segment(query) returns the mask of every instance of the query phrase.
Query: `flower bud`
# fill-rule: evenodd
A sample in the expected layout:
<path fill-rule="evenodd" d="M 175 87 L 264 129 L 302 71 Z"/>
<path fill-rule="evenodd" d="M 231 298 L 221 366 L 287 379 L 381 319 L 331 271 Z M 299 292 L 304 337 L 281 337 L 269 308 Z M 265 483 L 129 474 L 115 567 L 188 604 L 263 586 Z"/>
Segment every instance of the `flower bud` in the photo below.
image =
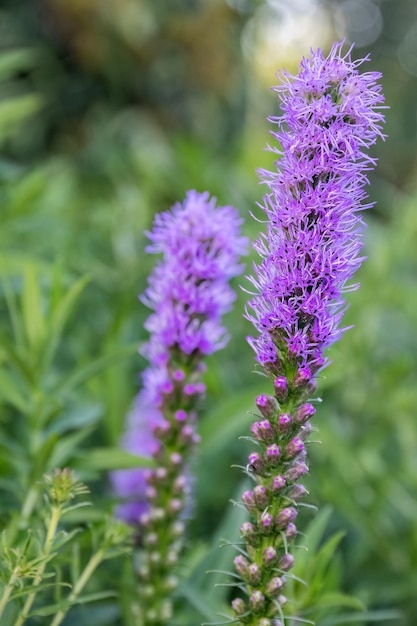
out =
<path fill-rule="evenodd" d="M 309 493 L 307 489 L 306 489 L 304 485 L 297 483 L 298 484 L 294 484 L 288 494 L 288 497 L 294 500 L 297 500 L 301 498 Z"/>
<path fill-rule="evenodd" d="M 304 441 L 306 441 L 310 435 L 313 431 L 313 427 L 309 421 L 308 421 L 304 423 L 305 424 L 301 427 L 298 437 Z"/>
<path fill-rule="evenodd" d="M 232 602 L 232 607 L 237 617 L 238 616 L 239 617 L 243 615 L 247 612 L 247 607 L 245 601 L 241 598 L 235 598 Z"/>
<path fill-rule="evenodd" d="M 301 404 L 297 409 L 295 413 L 295 421 L 299 424 L 303 424 L 311 417 L 316 413 L 315 407 L 310 403 Z"/>
<path fill-rule="evenodd" d="M 159 484 L 163 483 L 166 479 L 168 475 L 168 470 L 164 467 L 157 467 L 154 473 L 155 483 Z"/>
<path fill-rule="evenodd" d="M 177 452 L 173 452 L 170 456 L 169 458 L 170 462 L 171 465 L 176 468 L 182 465 L 183 461 L 183 459 L 182 455 Z"/>
<path fill-rule="evenodd" d="M 263 416 L 268 419 L 274 416 L 277 410 L 276 403 L 273 397 L 263 394 L 262 394 L 257 397 L 255 402 L 258 409 Z"/>
<path fill-rule="evenodd" d="M 161 603 L 158 620 L 161 624 L 161 622 L 165 624 L 171 621 L 173 613 L 172 605 L 171 601 L 167 599 Z"/>
<path fill-rule="evenodd" d="M 206 393 L 206 384 L 201 381 L 199 381 L 194 384 L 195 389 L 196 393 L 203 395 Z"/>
<path fill-rule="evenodd" d="M 154 552 L 150 552 L 148 556 L 149 560 L 149 562 L 153 564 L 154 565 L 159 565 L 161 562 L 161 554 L 157 551 L 152 551 Z"/>
<path fill-rule="evenodd" d="M 180 409 L 176 411 L 175 410 L 174 417 L 177 422 L 184 422 L 188 419 L 188 415 L 185 410 Z"/>
<path fill-rule="evenodd" d="M 168 502 L 167 511 L 171 514 L 177 515 L 182 509 L 183 505 L 182 501 L 178 498 L 173 498 Z"/>
<path fill-rule="evenodd" d="M 292 423 L 292 419 L 290 414 L 285 413 L 281 413 L 283 414 L 280 414 L 277 421 L 277 425 L 279 432 L 283 433 L 287 432 L 290 428 Z"/>
<path fill-rule="evenodd" d="M 305 447 L 303 441 L 298 437 L 294 437 L 287 445 L 285 451 L 286 455 L 288 458 L 292 458 L 296 456 L 305 450 Z"/>
<path fill-rule="evenodd" d="M 237 572 L 244 580 L 247 580 L 248 574 L 248 568 L 250 564 L 248 560 L 242 555 L 239 555 L 234 558 L 234 565 Z"/>
<path fill-rule="evenodd" d="M 186 396 L 192 396 L 196 394 L 197 394 L 196 385 L 192 383 L 186 383 L 183 388 L 183 391 Z"/>
<path fill-rule="evenodd" d="M 271 534 L 273 532 L 274 524 L 274 519 L 272 515 L 268 513 L 263 513 L 260 518 L 258 522 L 258 525 L 260 530 L 262 534 L 267 535 Z"/>
<path fill-rule="evenodd" d="M 166 520 L 166 513 L 164 509 L 160 507 L 157 507 L 150 510 L 149 514 L 151 521 L 156 522 L 161 522 Z"/>
<path fill-rule="evenodd" d="M 165 580 L 163 585 L 163 589 L 167 592 L 171 592 L 175 590 L 178 586 L 179 581 L 177 577 L 173 576 L 167 576 Z"/>
<path fill-rule="evenodd" d="M 171 433 L 171 426 L 170 422 L 166 420 L 162 420 L 160 423 L 153 428 L 153 432 L 156 437 L 162 440 L 165 440 Z"/>
<path fill-rule="evenodd" d="M 263 594 L 260 590 L 256 590 L 251 593 L 251 594 L 249 598 L 249 603 L 250 607 L 254 613 L 262 613 L 265 607 L 265 597 Z"/>
<path fill-rule="evenodd" d="M 181 429 L 181 431 L 179 435 L 179 442 L 183 444 L 188 444 L 193 442 L 194 434 L 194 428 L 190 425 L 192 424 L 185 424 Z"/>
<path fill-rule="evenodd" d="M 269 503 L 269 496 L 266 488 L 262 485 L 256 485 L 253 490 L 254 497 L 256 504 L 260 509 L 264 509 Z"/>
<path fill-rule="evenodd" d="M 153 486 L 148 486 L 145 491 L 147 501 L 154 501 L 157 497 L 158 493 L 155 487 Z"/>
<path fill-rule="evenodd" d="M 307 383 L 309 383 L 312 377 L 312 373 L 309 367 L 302 367 L 298 369 L 298 370 L 294 378 L 293 385 L 296 390 L 301 389 L 305 387 Z"/>
<path fill-rule="evenodd" d="M 149 546 L 153 546 L 157 545 L 158 541 L 158 536 L 155 532 L 151 532 L 149 533 L 145 533 L 143 539 L 143 541 L 144 545 Z"/>
<path fill-rule="evenodd" d="M 271 491 L 272 491 L 276 494 L 280 492 L 285 486 L 286 484 L 286 480 L 284 476 L 282 475 L 277 475 L 272 478 L 270 486 Z"/>
<path fill-rule="evenodd" d="M 261 618 L 261 619 L 257 621 L 256 626 L 272 626 L 272 623 L 270 619 L 268 618 Z"/>
<path fill-rule="evenodd" d="M 278 577 L 272 577 L 268 582 L 265 589 L 266 592 L 268 597 L 273 598 L 277 597 L 278 596 L 280 591 L 284 584 L 282 578 Z"/>
<path fill-rule="evenodd" d="M 289 522 L 291 522 L 295 519 L 297 515 L 297 510 L 293 507 L 286 507 L 280 511 L 276 517 L 275 521 L 277 528 L 283 528 L 287 526 Z"/>
<path fill-rule="evenodd" d="M 172 567 L 176 565 L 178 560 L 178 551 L 172 548 L 172 549 L 167 552 L 164 563 L 169 567 Z"/>
<path fill-rule="evenodd" d="M 149 624 L 156 624 L 159 618 L 158 613 L 155 609 L 151 608 L 146 611 L 146 619 Z"/>
<path fill-rule="evenodd" d="M 292 554 L 288 553 L 287 553 L 283 555 L 279 561 L 278 567 L 282 570 L 284 571 L 288 571 L 289 570 L 293 567 L 294 563 L 294 558 Z"/>
<path fill-rule="evenodd" d="M 249 490 L 247 490 L 242 494 L 241 499 L 246 508 L 250 513 L 256 506 L 256 504 L 254 495 L 253 491 Z"/>
<path fill-rule="evenodd" d="M 146 513 L 141 514 L 139 518 L 139 522 L 141 526 L 145 528 L 148 526 L 149 526 L 151 520 L 149 512 L 144 512 Z"/>
<path fill-rule="evenodd" d="M 180 475 L 176 477 L 173 486 L 173 492 L 176 494 L 180 494 L 184 493 L 188 483 L 187 479 L 184 475 L 180 474 Z"/>
<path fill-rule="evenodd" d="M 275 439 L 275 435 L 273 427 L 268 420 L 264 420 L 253 423 L 250 428 L 253 434 L 257 440 L 262 442 L 269 443 Z"/>
<path fill-rule="evenodd" d="M 175 370 L 174 370 L 172 374 L 172 379 L 176 382 L 182 382 L 184 379 L 185 381 L 185 373 L 183 370 L 179 369 Z"/>
<path fill-rule="evenodd" d="M 182 536 L 183 535 L 185 530 L 185 526 L 183 522 L 179 521 L 174 521 L 176 522 L 173 522 L 170 528 L 170 533 L 173 538 L 177 538 Z"/>
<path fill-rule="evenodd" d="M 288 481 L 294 482 L 304 474 L 308 473 L 309 469 L 307 465 L 303 462 L 296 462 L 288 469 L 285 475 Z"/>
<path fill-rule="evenodd" d="M 294 523 L 290 522 L 287 526 L 285 530 L 285 533 L 287 540 L 290 540 L 295 537 L 297 533 L 297 529 Z"/>
<path fill-rule="evenodd" d="M 288 395 L 288 385 L 287 380 L 285 376 L 278 376 L 274 381 L 274 388 L 276 396 L 279 402 L 283 402 L 287 399 Z"/>
<path fill-rule="evenodd" d="M 275 563 L 277 559 L 277 553 L 276 549 L 272 546 L 269 546 L 263 550 L 262 557 L 262 561 L 263 565 L 267 568 L 272 567 Z"/>
<path fill-rule="evenodd" d="M 255 563 L 250 563 L 249 567 L 248 568 L 248 581 L 251 585 L 256 587 L 260 584 L 262 577 L 262 571 L 260 567 Z"/>
<path fill-rule="evenodd" d="M 265 468 L 265 466 L 264 462 L 262 458 L 258 453 L 254 452 L 250 454 L 249 453 L 248 462 L 249 466 L 257 473 L 262 474 Z"/>
<path fill-rule="evenodd" d="M 142 587 L 141 592 L 142 592 L 144 597 L 148 599 L 153 598 L 155 595 L 155 588 L 153 585 L 147 584 Z"/>
<path fill-rule="evenodd" d="M 274 443 L 275 444 L 268 445 L 265 451 L 265 459 L 269 466 L 271 467 L 275 467 L 279 464 L 280 458 L 280 449 L 278 445 Z"/>
<path fill-rule="evenodd" d="M 141 563 L 138 569 L 138 573 L 141 579 L 145 581 L 149 578 L 151 573 L 149 565 L 145 563 Z"/>
<path fill-rule="evenodd" d="M 241 535 L 249 545 L 256 547 L 260 542 L 260 538 L 254 525 L 250 521 L 245 521 L 240 527 Z"/>

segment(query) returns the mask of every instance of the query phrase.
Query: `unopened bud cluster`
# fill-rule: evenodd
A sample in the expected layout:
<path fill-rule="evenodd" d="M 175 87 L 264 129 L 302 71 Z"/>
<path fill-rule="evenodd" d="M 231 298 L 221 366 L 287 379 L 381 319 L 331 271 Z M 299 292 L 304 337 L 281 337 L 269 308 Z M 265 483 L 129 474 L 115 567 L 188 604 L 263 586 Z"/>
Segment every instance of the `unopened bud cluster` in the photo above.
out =
<path fill-rule="evenodd" d="M 297 368 L 291 376 L 285 376 L 283 364 L 280 373 L 274 380 L 275 396 L 259 395 L 255 402 L 261 419 L 252 424 L 251 429 L 258 450 L 249 454 L 247 470 L 253 475 L 257 483 L 254 488 L 243 492 L 241 501 L 250 514 L 250 520 L 244 522 L 240 528 L 241 536 L 245 540 L 247 556 L 239 555 L 234 560 L 235 569 L 247 589 L 247 599 L 236 598 L 232 604 L 235 615 L 242 624 L 252 624 L 257 626 L 265 624 L 280 624 L 277 614 L 277 605 L 282 606 L 287 602 L 284 593 L 286 574 L 293 566 L 294 558 L 289 551 L 291 541 L 297 534 L 296 520 L 298 512 L 297 503 L 307 492 L 306 488 L 297 482 L 307 471 L 305 442 L 311 430 L 310 418 L 316 413 L 313 405 L 304 401 L 307 390 L 312 389 L 312 375 L 308 368 Z"/>
<path fill-rule="evenodd" d="M 139 592 L 146 610 L 145 624 L 163 624 L 169 622 L 172 616 L 172 607 L 169 598 L 177 583 L 172 571 L 177 564 L 185 528 L 184 520 L 184 510 L 188 505 L 189 492 L 188 465 L 193 448 L 200 440 L 195 431 L 195 403 L 205 390 L 204 385 L 193 376 L 188 376 L 185 371 L 177 369 L 169 372 L 171 386 L 166 388 L 161 400 L 160 410 L 164 417 L 154 428 L 153 433 L 156 444 L 153 455 L 158 466 L 145 472 L 146 493 L 148 508 L 139 518 L 143 547 L 139 572 L 141 580 Z"/>

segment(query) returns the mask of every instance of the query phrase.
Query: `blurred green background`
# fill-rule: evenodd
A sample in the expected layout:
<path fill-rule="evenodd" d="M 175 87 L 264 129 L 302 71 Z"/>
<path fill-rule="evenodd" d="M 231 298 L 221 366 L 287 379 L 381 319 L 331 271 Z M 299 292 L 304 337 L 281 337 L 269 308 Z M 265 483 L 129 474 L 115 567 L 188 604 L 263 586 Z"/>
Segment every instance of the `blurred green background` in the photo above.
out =
<path fill-rule="evenodd" d="M 211 191 L 220 202 L 237 205 L 245 221 L 244 231 L 254 239 L 259 225 L 248 216 L 264 193 L 257 183 L 256 167 L 272 167 L 272 156 L 264 150 L 270 129 L 265 117 L 278 111 L 276 98 L 268 89 L 276 82 L 275 71 L 285 66 L 293 72 L 310 47 L 328 48 L 338 37 L 356 42 L 355 55 L 371 54 L 370 68 L 382 71 L 387 105 L 387 141 L 374 147 L 380 164 L 371 178 L 370 196 L 377 206 L 367 212 L 366 251 L 368 258 L 360 272 L 361 290 L 350 295 L 346 323 L 355 325 L 331 351 L 332 364 L 324 374 L 318 391 L 323 399 L 317 418 L 322 446 L 312 446 L 311 502 L 333 506 L 328 532 L 346 529 L 338 558 L 342 589 L 362 599 L 372 609 L 396 608 L 402 612 L 397 626 L 414 626 L 417 622 L 417 205 L 417 3 L 413 0 L 124 0 L 109 2 L 96 0 L 3 0 L 0 5 L 0 272 L 19 294 L 24 273 L 35 272 L 45 298 L 51 291 L 58 266 L 64 289 L 85 273 L 91 277 L 66 330 L 54 366 L 61 375 L 123 346 L 146 340 L 143 323 L 148 313 L 137 300 L 153 261 L 144 255 L 145 235 L 156 211 L 166 210 L 190 188 Z M 233 332 L 228 348 L 209 360 L 207 410 L 200 423 L 203 440 L 196 466 L 195 510 L 189 536 L 197 545 L 188 567 L 190 571 L 216 535 L 217 524 L 228 515 L 230 497 L 240 488 L 241 474 L 229 466 L 244 462 L 247 448 L 237 437 L 247 432 L 254 395 L 262 389 L 260 377 L 253 375 L 253 356 L 244 339 L 251 329 L 242 318 L 246 295 L 238 290 L 238 304 L 226 322 Z M 134 354 L 89 381 L 72 398 L 72 412 L 94 428 L 84 444 L 87 457 L 89 446 L 116 445 L 145 361 Z M 110 492 L 105 476 L 93 475 L 96 498 L 108 504 Z M 5 346 L 11 332 L 3 296 L 0 333 Z M 2 421 L 6 426 L 13 412 L 3 397 Z M 78 624 L 91 623 L 91 615 L 78 612 Z M 1 361 L 8 361 L 4 346 Z"/>

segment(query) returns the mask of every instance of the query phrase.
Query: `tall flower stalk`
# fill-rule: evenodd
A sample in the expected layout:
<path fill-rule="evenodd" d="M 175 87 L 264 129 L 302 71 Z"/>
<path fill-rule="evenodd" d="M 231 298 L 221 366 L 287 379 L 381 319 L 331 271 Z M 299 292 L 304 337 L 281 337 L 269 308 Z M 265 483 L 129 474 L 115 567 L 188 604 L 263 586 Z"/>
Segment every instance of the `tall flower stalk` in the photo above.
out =
<path fill-rule="evenodd" d="M 347 283 L 361 263 L 362 234 L 363 224 L 359 211 L 371 205 L 365 203 L 366 172 L 375 167 L 375 160 L 366 152 L 382 133 L 383 116 L 381 112 L 383 98 L 377 72 L 359 73 L 359 68 L 368 58 L 357 61 L 351 59 L 351 49 L 343 55 L 343 42 L 334 45 L 326 58 L 319 49 L 302 60 L 298 74 L 294 77 L 284 71 L 280 85 L 274 88 L 279 97 L 283 115 L 269 119 L 278 126 L 272 134 L 281 148 L 269 148 L 281 156 L 274 172 L 260 171 L 260 179 L 268 187 L 262 207 L 267 217 L 267 229 L 254 245 L 261 258 L 250 279 L 256 291 L 248 306 L 247 315 L 258 333 L 249 339 L 257 360 L 271 381 L 271 391 L 257 398 L 258 419 L 251 427 L 256 450 L 249 454 L 247 472 L 257 484 L 242 494 L 242 502 L 250 514 L 250 520 L 243 523 L 240 530 L 246 547 L 234 560 L 239 589 L 246 592 L 232 602 L 236 623 L 254 626 L 282 626 L 285 622 L 285 581 L 294 562 L 290 543 L 297 534 L 296 520 L 299 502 L 307 492 L 300 479 L 309 471 L 305 447 L 312 429 L 310 420 L 316 411 L 310 399 L 316 388 L 316 376 L 327 364 L 324 352 L 344 332 L 341 323 L 346 304 L 342 294 L 358 286 Z"/>
<path fill-rule="evenodd" d="M 156 469 L 116 472 L 113 479 L 116 490 L 121 496 L 130 498 L 118 511 L 126 520 L 137 525 L 143 549 L 139 569 L 140 581 L 139 590 L 138 625 L 161 625 L 169 623 L 172 616 L 171 593 L 177 583 L 172 574 L 177 562 L 184 531 L 184 510 L 187 506 L 190 487 L 189 464 L 193 449 L 198 440 L 196 431 L 197 403 L 206 390 L 201 379 L 204 368 L 203 358 L 227 344 L 227 335 L 221 323 L 222 317 L 230 308 L 236 297 L 228 282 L 241 271 L 240 256 L 246 252 L 247 242 L 240 234 L 241 220 L 233 207 L 217 207 L 208 194 L 191 191 L 187 195 L 184 203 L 175 205 L 171 211 L 156 215 L 153 231 L 147 234 L 151 242 L 146 251 L 162 255 L 162 259 L 151 274 L 142 300 L 153 311 L 145 326 L 151 336 L 143 352 L 150 364 L 143 374 L 143 386 L 129 420 L 123 445 L 133 452 L 153 456 Z"/>

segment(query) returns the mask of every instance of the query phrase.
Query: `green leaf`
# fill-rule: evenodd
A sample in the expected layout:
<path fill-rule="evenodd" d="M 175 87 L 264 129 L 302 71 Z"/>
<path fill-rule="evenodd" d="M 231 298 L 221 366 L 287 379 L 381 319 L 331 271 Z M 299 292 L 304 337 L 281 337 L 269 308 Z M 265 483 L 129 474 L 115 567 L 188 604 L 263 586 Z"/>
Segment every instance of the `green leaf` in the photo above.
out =
<path fill-rule="evenodd" d="M 82 277 L 70 288 L 62 299 L 58 300 L 57 304 L 51 309 L 48 321 L 48 328 L 49 336 L 46 344 L 42 361 L 42 369 L 45 371 L 54 357 L 57 347 L 61 338 L 62 332 L 80 296 L 90 279 L 87 275 Z"/>
<path fill-rule="evenodd" d="M 4 81 L 15 74 L 22 69 L 26 69 L 34 65 L 36 51 L 32 49 L 18 49 L 8 51 L 2 50 L 0 57 L 0 80 Z"/>
<path fill-rule="evenodd" d="M 42 310 L 41 301 L 41 293 L 38 281 L 37 273 L 33 264 L 29 264 L 25 267 L 24 274 L 24 285 L 22 295 L 22 312 L 24 323 L 25 332 L 30 346 L 34 349 L 38 348 L 44 339 L 45 333 L 45 322 Z"/>
<path fill-rule="evenodd" d="M 233 572 L 233 559 L 237 553 L 233 545 L 227 545 L 227 541 L 239 541 L 239 533 L 238 529 L 247 516 L 246 512 L 236 506 L 229 505 L 208 549 L 203 549 L 201 558 L 192 567 L 183 583 L 177 592 L 187 598 L 204 619 L 215 619 L 219 606 L 226 602 L 230 592 L 230 587 L 216 586 L 228 580 L 227 574 L 218 573 L 222 570 Z M 234 495 L 237 500 L 247 485 L 247 481 L 243 480 L 239 484 Z"/>
<path fill-rule="evenodd" d="M 67 434 L 63 437 L 59 439 L 56 445 L 47 470 L 51 470 L 56 467 L 63 467 L 74 454 L 80 444 L 94 429 L 94 423 L 71 434 Z"/>
<path fill-rule="evenodd" d="M 33 465 L 32 476 L 32 481 L 38 481 L 45 471 L 45 468 L 47 468 L 51 465 L 50 461 L 53 454 L 58 441 L 58 436 L 55 432 L 47 436 L 40 447 L 36 452 L 36 453 Z"/>
<path fill-rule="evenodd" d="M 331 592 L 322 594 L 320 597 L 317 608 L 340 607 L 344 607 L 356 609 L 363 612 L 366 608 L 364 604 L 358 599 L 352 596 L 347 595 L 340 592 Z"/>
<path fill-rule="evenodd" d="M 112 353 L 99 358 L 93 362 L 79 368 L 71 375 L 54 389 L 54 392 L 64 396 L 69 394 L 81 385 L 107 368 L 112 366 L 136 353 L 138 349 L 137 343 L 122 348 Z"/>
<path fill-rule="evenodd" d="M 22 589 L 16 591 L 11 595 L 11 599 L 15 599 L 17 598 L 26 596 L 32 593 L 36 590 L 36 594 L 37 592 L 52 588 L 61 587 L 71 588 L 71 585 L 68 583 L 49 582 L 47 583 L 41 583 L 35 587 L 31 584 L 26 586 Z"/>
<path fill-rule="evenodd" d="M 209 455 L 218 450 L 219 446 L 219 442 L 228 442 L 244 434 L 253 420 L 253 416 L 249 411 L 250 409 L 254 410 L 254 401 L 258 388 L 254 388 L 240 393 L 224 402 L 218 404 L 215 409 L 205 416 L 200 425 L 199 432 L 201 436 L 200 455 Z"/>
<path fill-rule="evenodd" d="M 391 610 L 380 610 L 363 612 L 356 614 L 349 613 L 324 619 L 320 626 L 334 626 L 362 622 L 375 622 L 389 620 L 397 620 L 401 618 L 401 612 L 395 610 Z"/>
<path fill-rule="evenodd" d="M 135 455 L 116 447 L 91 448 L 87 453 L 80 455 L 76 463 L 77 468 L 85 470 L 91 469 L 107 471 L 111 470 L 137 468 L 142 467 L 151 467 L 155 464 L 152 459 Z"/>
<path fill-rule="evenodd" d="M 38 111 L 39 111 L 43 104 L 43 100 L 39 95 L 33 94 L 29 94 L 1 101 L 0 102 L 0 139 L 2 139 L 13 134 L 17 129 L 21 123 Z"/>
<path fill-rule="evenodd" d="M 24 414 L 26 414 L 29 409 L 27 401 L 22 391 L 7 371 L 3 369 L 0 369 L 0 401 L 9 404 Z"/>
<path fill-rule="evenodd" d="M 84 604 L 100 600 L 117 597 L 116 593 L 112 591 L 105 592 L 100 592 L 88 594 L 78 597 L 72 602 L 65 601 L 39 608 L 31 613 L 30 616 L 46 616 L 53 615 L 61 611 L 68 611 L 68 609 L 77 604 Z"/>

